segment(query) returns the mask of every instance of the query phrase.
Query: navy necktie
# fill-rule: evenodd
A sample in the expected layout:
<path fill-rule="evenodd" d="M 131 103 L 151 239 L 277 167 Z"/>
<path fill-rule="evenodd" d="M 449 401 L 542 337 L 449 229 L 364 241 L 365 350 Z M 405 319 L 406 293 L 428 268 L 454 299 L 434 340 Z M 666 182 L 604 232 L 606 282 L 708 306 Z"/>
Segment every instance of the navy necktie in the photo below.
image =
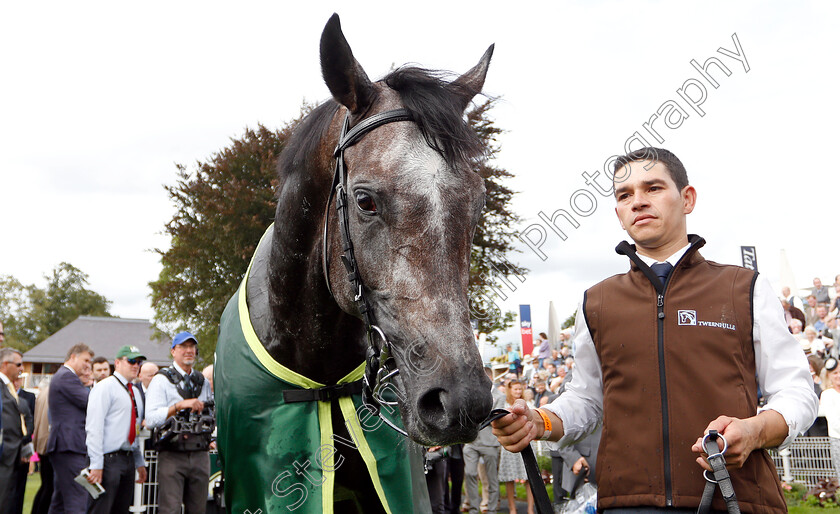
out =
<path fill-rule="evenodd" d="M 666 262 L 662 263 L 656 263 L 651 266 L 651 268 L 653 271 L 659 278 L 664 287 L 664 285 L 673 267 L 670 263 Z"/>

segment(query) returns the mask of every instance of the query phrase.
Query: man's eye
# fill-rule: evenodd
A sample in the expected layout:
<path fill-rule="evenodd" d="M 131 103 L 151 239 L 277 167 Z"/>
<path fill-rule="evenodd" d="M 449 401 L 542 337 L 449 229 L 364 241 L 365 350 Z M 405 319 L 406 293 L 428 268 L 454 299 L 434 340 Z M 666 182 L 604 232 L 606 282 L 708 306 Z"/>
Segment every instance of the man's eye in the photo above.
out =
<path fill-rule="evenodd" d="M 372 197 L 368 194 L 363 192 L 357 192 L 355 196 L 357 204 L 360 210 L 367 214 L 377 214 L 377 207 L 375 202 Z"/>

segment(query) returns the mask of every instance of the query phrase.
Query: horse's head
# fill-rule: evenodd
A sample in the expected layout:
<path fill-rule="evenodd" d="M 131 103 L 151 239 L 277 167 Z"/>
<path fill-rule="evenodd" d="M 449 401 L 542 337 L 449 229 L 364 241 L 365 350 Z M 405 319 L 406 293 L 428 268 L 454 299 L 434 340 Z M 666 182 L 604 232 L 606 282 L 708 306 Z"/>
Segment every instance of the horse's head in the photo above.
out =
<path fill-rule="evenodd" d="M 400 373 L 400 409 L 407 432 L 416 442 L 443 444 L 472 440 L 491 407 L 491 383 L 484 372 L 469 319 L 468 286 L 472 238 L 484 204 L 484 180 L 470 169 L 470 162 L 482 152 L 482 145 L 462 116 L 467 106 L 482 88 L 492 52 L 491 46 L 476 66 L 452 82 L 443 82 L 438 74 L 415 68 L 398 69 L 379 82 L 371 82 L 354 57 L 334 14 L 326 26 L 321 39 L 321 63 L 325 81 L 336 101 L 347 109 L 338 109 L 330 129 L 330 141 L 334 141 L 348 112 L 351 127 L 378 113 L 401 108 L 409 110 L 413 121 L 394 122 L 375 128 L 346 151 L 349 232 L 368 300 L 373 309 L 377 324 L 389 338 Z M 328 280 L 337 303 L 346 312 L 359 314 L 341 257 L 342 247 L 334 208 L 328 209 Z"/>

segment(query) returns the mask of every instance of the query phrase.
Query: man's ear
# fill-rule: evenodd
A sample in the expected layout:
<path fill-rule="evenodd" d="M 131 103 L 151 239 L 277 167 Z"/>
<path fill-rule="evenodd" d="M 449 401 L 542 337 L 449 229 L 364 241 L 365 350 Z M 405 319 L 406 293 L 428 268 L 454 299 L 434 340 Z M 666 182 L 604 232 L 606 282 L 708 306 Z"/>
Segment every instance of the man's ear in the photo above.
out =
<path fill-rule="evenodd" d="M 689 185 L 684 187 L 681 193 L 684 203 L 684 214 L 690 214 L 693 210 L 696 204 L 697 193 L 694 187 Z"/>

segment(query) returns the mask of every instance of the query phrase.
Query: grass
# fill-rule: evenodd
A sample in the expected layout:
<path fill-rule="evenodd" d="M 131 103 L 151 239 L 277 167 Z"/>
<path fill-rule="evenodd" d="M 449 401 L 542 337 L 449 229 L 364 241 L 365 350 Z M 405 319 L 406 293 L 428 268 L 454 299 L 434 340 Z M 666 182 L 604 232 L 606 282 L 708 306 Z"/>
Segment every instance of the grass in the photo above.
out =
<path fill-rule="evenodd" d="M 33 475 L 29 475 L 27 480 L 23 508 L 23 512 L 28 513 L 32 511 L 32 504 L 36 494 L 41 485 L 41 479 L 40 474 L 36 472 Z"/>

